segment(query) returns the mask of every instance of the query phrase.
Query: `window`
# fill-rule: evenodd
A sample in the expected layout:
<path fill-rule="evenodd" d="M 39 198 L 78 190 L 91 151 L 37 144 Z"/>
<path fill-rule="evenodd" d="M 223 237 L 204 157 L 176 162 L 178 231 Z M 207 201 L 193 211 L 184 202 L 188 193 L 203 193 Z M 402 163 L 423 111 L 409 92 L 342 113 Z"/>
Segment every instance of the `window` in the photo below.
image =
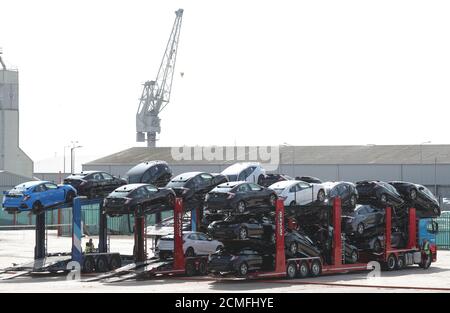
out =
<path fill-rule="evenodd" d="M 199 240 L 199 239 L 198 235 L 194 233 L 195 234 L 190 234 L 188 238 L 188 239 L 193 240 Z"/>
<path fill-rule="evenodd" d="M 34 192 L 42 192 L 46 191 L 46 189 L 44 185 L 45 184 L 41 184 L 41 185 L 36 186 L 34 190 Z"/>
<path fill-rule="evenodd" d="M 310 185 L 306 183 L 302 182 L 298 183 L 298 185 L 301 191 L 302 190 L 310 188 Z"/>
<path fill-rule="evenodd" d="M 263 189 L 259 186 L 255 184 L 252 183 L 250 184 L 249 185 L 252 191 L 259 191 Z"/>
<path fill-rule="evenodd" d="M 251 218 L 247 221 L 252 224 L 257 224 L 258 223 L 256 219 L 252 218 Z"/>
<path fill-rule="evenodd" d="M 46 185 L 45 183 L 45 187 L 47 190 L 51 190 L 58 189 L 57 185 L 49 183 L 47 183 Z"/>
<path fill-rule="evenodd" d="M 113 180 L 113 178 L 110 174 L 104 173 L 102 173 L 103 178 L 106 180 Z"/>
<path fill-rule="evenodd" d="M 152 176 L 154 176 L 158 173 L 158 169 L 159 169 L 157 165 L 152 167 L 151 167 L 149 171 Z"/>
<path fill-rule="evenodd" d="M 359 208 L 358 213 L 359 215 L 363 215 L 368 213 L 366 207 L 364 207 L 360 209 Z"/>
<path fill-rule="evenodd" d="M 243 184 L 238 187 L 238 192 L 246 192 L 250 191 L 250 186 L 249 188 L 248 184 Z"/>
<path fill-rule="evenodd" d="M 299 189 L 299 187 L 297 183 L 296 185 L 292 186 L 289 190 L 290 193 L 294 193 L 298 191 Z"/>
<path fill-rule="evenodd" d="M 139 198 L 144 197 L 146 197 L 148 194 L 147 190 L 144 188 L 139 188 L 135 191 L 134 195 Z"/>
<path fill-rule="evenodd" d="M 142 178 L 142 182 L 150 182 L 151 176 L 151 174 L 149 170 L 147 170 L 144 174 Z"/>
<path fill-rule="evenodd" d="M 208 239 L 208 237 L 206 235 L 199 233 L 196 235 L 198 236 L 198 240 L 200 240 L 207 241 Z"/>
<path fill-rule="evenodd" d="M 148 192 L 153 193 L 157 192 L 158 190 L 158 189 L 152 186 L 145 186 L 145 188 Z"/>
<path fill-rule="evenodd" d="M 203 174 L 201 175 L 202 181 L 203 179 L 206 183 L 207 182 L 213 179 L 213 177 L 211 175 L 207 174 Z"/>
<path fill-rule="evenodd" d="M 102 175 L 100 173 L 96 173 L 92 175 L 92 179 L 98 181 L 99 181 L 103 180 Z"/>

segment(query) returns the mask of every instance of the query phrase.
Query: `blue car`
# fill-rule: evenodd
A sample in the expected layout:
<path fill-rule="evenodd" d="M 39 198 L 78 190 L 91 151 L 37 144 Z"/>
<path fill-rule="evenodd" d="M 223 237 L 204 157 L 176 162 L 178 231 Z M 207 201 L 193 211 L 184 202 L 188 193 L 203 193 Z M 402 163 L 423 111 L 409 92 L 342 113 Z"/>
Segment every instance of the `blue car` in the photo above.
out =
<path fill-rule="evenodd" d="M 2 204 L 3 209 L 9 213 L 29 211 L 37 212 L 55 205 L 71 202 L 77 195 L 76 189 L 69 185 L 57 185 L 51 182 L 45 181 L 30 181 L 18 185 L 8 192 L 4 192 L 4 196 Z"/>

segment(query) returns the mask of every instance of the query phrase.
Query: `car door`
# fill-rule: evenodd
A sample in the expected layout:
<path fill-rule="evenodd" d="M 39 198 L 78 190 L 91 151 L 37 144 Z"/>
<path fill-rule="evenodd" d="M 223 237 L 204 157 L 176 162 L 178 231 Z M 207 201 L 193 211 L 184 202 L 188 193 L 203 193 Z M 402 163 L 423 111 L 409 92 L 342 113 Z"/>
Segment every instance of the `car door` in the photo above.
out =
<path fill-rule="evenodd" d="M 314 199 L 313 198 L 313 192 L 312 185 L 304 182 L 299 182 L 297 188 L 298 189 L 297 194 L 297 198 L 299 202 L 299 204 L 304 205 L 311 203 Z"/>
<path fill-rule="evenodd" d="M 367 206 L 366 210 L 367 212 L 366 223 L 368 228 L 370 227 L 374 227 L 376 224 L 377 214 L 376 210 L 372 207 L 371 206 Z"/>
<path fill-rule="evenodd" d="M 102 179 L 103 190 L 110 192 L 112 192 L 115 188 L 115 182 L 114 177 L 107 173 L 103 172 L 101 174 L 103 181 Z"/>
<path fill-rule="evenodd" d="M 255 217 L 250 217 L 248 220 L 248 226 L 249 236 L 260 236 L 263 234 L 263 230 L 262 227 Z"/>
<path fill-rule="evenodd" d="M 55 184 L 51 183 L 47 183 L 45 184 L 46 192 L 45 190 L 46 196 L 48 200 L 48 205 L 54 205 L 60 203 L 64 201 L 64 190 L 61 188 L 57 188 L 59 187 Z"/>
<path fill-rule="evenodd" d="M 144 187 L 146 190 L 147 191 L 146 202 L 148 205 L 155 203 L 161 203 L 163 199 L 157 199 L 158 197 L 157 192 L 158 194 L 158 190 L 156 187 L 150 186 L 144 186 Z"/>
<path fill-rule="evenodd" d="M 264 198 L 262 195 L 263 188 L 258 185 L 253 183 L 249 183 L 248 185 L 250 188 L 251 200 L 253 205 L 260 205 L 264 203 Z"/>
<path fill-rule="evenodd" d="M 196 233 L 191 233 L 187 238 L 188 240 L 186 248 L 191 247 L 193 248 L 195 253 L 198 254 L 202 254 L 202 248 L 200 244 L 199 245 L 198 234 Z"/>
<path fill-rule="evenodd" d="M 33 193 L 34 199 L 35 197 L 34 201 L 38 201 L 45 207 L 49 205 L 48 193 L 47 195 L 46 190 L 45 184 L 40 184 L 35 187 Z"/>
<path fill-rule="evenodd" d="M 349 185 L 343 184 L 340 187 L 340 189 L 341 199 L 344 204 L 346 204 L 350 197 L 350 190 L 348 186 Z"/>
<path fill-rule="evenodd" d="M 203 254 L 209 254 L 216 250 L 214 249 L 217 247 L 213 247 L 213 245 L 212 241 L 208 240 L 208 237 L 202 233 L 197 233 L 197 242 L 199 247 L 199 251 Z"/>
<path fill-rule="evenodd" d="M 237 190 L 238 195 L 248 206 L 252 206 L 253 204 L 251 194 L 251 190 L 248 184 L 245 183 L 238 186 Z"/>
<path fill-rule="evenodd" d="M 202 193 L 206 193 L 210 191 L 212 189 L 213 185 L 213 176 L 209 174 L 204 173 L 199 176 L 200 178 L 199 182 L 200 186 L 200 191 L 201 189 Z"/>

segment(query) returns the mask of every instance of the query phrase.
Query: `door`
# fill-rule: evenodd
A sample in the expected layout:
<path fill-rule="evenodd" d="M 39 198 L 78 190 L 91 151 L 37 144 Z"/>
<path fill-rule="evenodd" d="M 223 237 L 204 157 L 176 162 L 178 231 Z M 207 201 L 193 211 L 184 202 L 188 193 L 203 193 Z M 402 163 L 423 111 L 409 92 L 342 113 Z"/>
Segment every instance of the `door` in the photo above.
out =
<path fill-rule="evenodd" d="M 247 184 L 243 184 L 238 187 L 237 192 L 240 198 L 248 205 L 253 205 L 251 194 L 251 190 L 249 185 Z"/>
<path fill-rule="evenodd" d="M 41 204 L 45 207 L 49 205 L 48 193 L 47 195 L 46 190 L 45 184 L 40 184 L 42 185 L 35 186 L 33 194 L 34 192 L 35 201 L 39 200 Z"/>
<path fill-rule="evenodd" d="M 265 200 L 262 196 L 262 192 L 263 188 L 258 185 L 253 183 L 249 183 L 250 190 L 251 200 L 253 205 L 259 205 L 264 204 L 264 200 Z"/>
<path fill-rule="evenodd" d="M 312 185 L 309 184 L 304 182 L 299 182 L 297 185 L 297 195 L 298 203 L 302 205 L 310 204 L 313 200 L 313 192 Z"/>
<path fill-rule="evenodd" d="M 117 188 L 115 188 L 116 185 L 114 181 L 114 177 L 107 173 L 103 173 L 105 172 L 101 173 L 103 180 L 102 179 L 103 185 L 103 190 L 110 192 Z"/>
<path fill-rule="evenodd" d="M 248 223 L 248 228 L 249 236 L 259 236 L 263 235 L 263 229 L 262 227 L 255 218 L 251 217 L 253 218 L 249 218 Z"/>
<path fill-rule="evenodd" d="M 209 254 L 215 251 L 216 246 L 213 246 L 213 242 L 209 240 L 207 236 L 201 233 L 197 233 L 198 238 L 197 239 L 199 250 L 203 254 Z"/>
<path fill-rule="evenodd" d="M 46 183 L 45 185 L 46 191 L 45 193 L 48 200 L 48 205 L 54 205 L 63 202 L 65 197 L 64 190 L 60 188 L 55 184 L 51 183 Z"/>

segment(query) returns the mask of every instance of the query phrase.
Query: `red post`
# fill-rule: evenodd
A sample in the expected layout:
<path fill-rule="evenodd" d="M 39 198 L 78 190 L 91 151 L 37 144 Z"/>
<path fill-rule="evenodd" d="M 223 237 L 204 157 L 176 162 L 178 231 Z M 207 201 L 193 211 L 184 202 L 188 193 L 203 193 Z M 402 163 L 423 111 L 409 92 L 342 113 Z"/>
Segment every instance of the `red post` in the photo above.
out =
<path fill-rule="evenodd" d="M 185 261 L 183 247 L 183 229 L 182 231 L 183 223 L 182 219 L 183 215 L 183 202 L 181 198 L 177 198 L 175 203 L 174 212 L 174 270 L 181 270 L 185 268 Z"/>
<path fill-rule="evenodd" d="M 341 226 L 341 200 L 339 197 L 335 197 L 333 204 L 333 212 L 332 216 L 333 220 L 333 244 L 332 259 L 333 265 L 338 266 L 342 265 L 342 249 Z"/>
<path fill-rule="evenodd" d="M 13 226 L 16 226 L 17 224 L 17 214 L 15 211 L 13 214 Z"/>
<path fill-rule="evenodd" d="M 388 206 L 385 210 L 385 254 L 387 257 L 388 251 L 392 250 L 391 249 L 391 241 L 392 221 L 392 209 L 389 207 Z"/>
<path fill-rule="evenodd" d="M 276 220 L 275 218 L 276 223 L 275 227 L 276 237 L 276 249 L 275 272 L 279 273 L 281 272 L 285 272 L 286 270 L 285 248 L 284 235 L 285 230 L 284 225 L 284 203 L 282 199 L 278 199 L 276 203 Z"/>
<path fill-rule="evenodd" d="M 417 243 L 417 232 L 416 209 L 414 208 L 410 208 L 409 211 L 409 223 L 408 227 L 409 229 L 408 244 L 408 248 L 411 249 L 417 248 L 419 247 L 421 243 Z"/>
<path fill-rule="evenodd" d="M 62 214 L 61 209 L 58 209 L 57 214 L 57 225 L 58 223 L 57 232 L 57 236 L 62 236 L 62 225 L 61 227 L 62 221 Z"/>

